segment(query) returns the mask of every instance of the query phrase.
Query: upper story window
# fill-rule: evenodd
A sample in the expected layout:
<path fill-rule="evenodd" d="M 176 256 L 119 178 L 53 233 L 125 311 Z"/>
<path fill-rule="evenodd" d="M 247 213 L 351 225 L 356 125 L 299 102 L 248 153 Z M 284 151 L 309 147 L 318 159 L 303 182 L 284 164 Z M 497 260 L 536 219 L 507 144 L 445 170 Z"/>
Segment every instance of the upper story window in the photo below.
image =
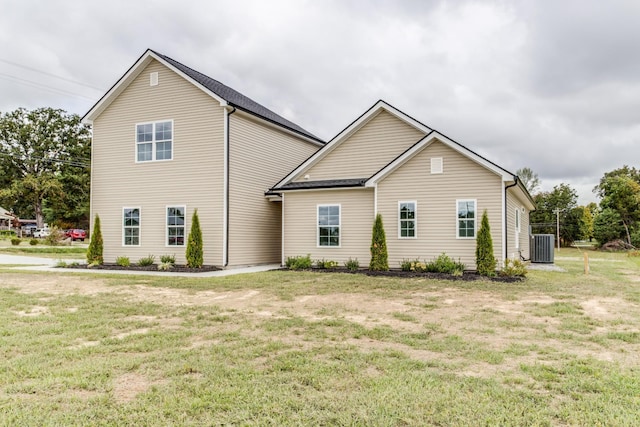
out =
<path fill-rule="evenodd" d="M 318 246 L 323 247 L 340 247 L 340 205 L 318 205 L 317 209 L 318 221 Z"/>
<path fill-rule="evenodd" d="M 476 226 L 476 200 L 457 200 L 457 238 L 475 238 Z"/>
<path fill-rule="evenodd" d="M 172 135 L 173 121 L 160 121 L 162 122 L 145 123 L 136 125 L 136 161 L 141 162 L 165 160 L 172 160 Z"/>
<path fill-rule="evenodd" d="M 403 202 L 402 200 L 399 204 L 399 238 L 416 238 L 416 201 L 411 201 Z"/>

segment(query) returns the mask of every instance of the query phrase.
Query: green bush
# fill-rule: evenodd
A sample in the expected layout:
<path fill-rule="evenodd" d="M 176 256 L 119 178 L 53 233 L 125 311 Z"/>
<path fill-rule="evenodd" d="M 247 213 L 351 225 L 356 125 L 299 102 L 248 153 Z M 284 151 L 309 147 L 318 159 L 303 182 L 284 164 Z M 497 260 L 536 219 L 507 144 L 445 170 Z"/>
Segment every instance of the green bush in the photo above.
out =
<path fill-rule="evenodd" d="M 624 238 L 625 234 L 624 225 L 623 227 L 622 219 L 617 211 L 607 208 L 606 208 L 597 215 L 594 220 L 594 229 L 593 233 L 594 237 L 601 246 L 611 241 Z"/>
<path fill-rule="evenodd" d="M 630 236 L 631 240 L 631 244 L 636 248 L 640 248 L 640 227 L 637 228 L 637 229 L 632 232 L 631 232 Z"/>
<path fill-rule="evenodd" d="M 480 275 L 489 276 L 495 276 L 497 262 L 493 253 L 493 245 L 487 211 L 485 210 L 482 217 L 480 228 L 477 235 L 476 244 L 476 263 L 477 271 Z"/>
<path fill-rule="evenodd" d="M 65 233 L 61 230 L 56 227 L 50 229 L 50 231 L 49 235 L 45 237 L 45 241 L 47 245 L 52 246 L 56 246 L 60 244 L 65 238 Z"/>
<path fill-rule="evenodd" d="M 129 257 L 123 256 L 121 256 L 116 258 L 116 265 L 124 267 L 129 267 L 131 263 Z"/>
<path fill-rule="evenodd" d="M 287 268 L 293 270 L 308 269 L 312 267 L 312 261 L 309 253 L 305 256 L 288 257 L 285 264 Z"/>
<path fill-rule="evenodd" d="M 60 268 L 64 268 L 68 267 L 68 265 L 66 261 L 62 260 L 58 260 L 55 265 L 55 267 Z"/>
<path fill-rule="evenodd" d="M 203 255 L 203 239 L 198 216 L 196 208 L 192 217 L 191 229 L 188 238 L 186 253 L 187 266 L 191 268 L 201 268 L 204 262 Z"/>
<path fill-rule="evenodd" d="M 317 260 L 316 262 L 316 266 L 321 269 L 331 269 L 336 267 L 339 265 L 337 261 L 327 260 L 323 259 L 321 260 Z"/>
<path fill-rule="evenodd" d="M 97 214 L 95 217 L 93 230 L 88 248 L 86 253 L 87 261 L 89 265 L 100 265 L 104 263 L 103 256 L 103 240 L 101 232 L 100 218 Z"/>
<path fill-rule="evenodd" d="M 29 244 L 32 246 L 35 246 L 39 244 L 39 243 L 38 239 L 34 238 L 32 238 L 29 240 Z"/>
<path fill-rule="evenodd" d="M 528 271 L 525 264 L 521 260 L 515 259 L 505 259 L 504 265 L 500 271 L 500 275 L 506 277 L 525 277 Z"/>
<path fill-rule="evenodd" d="M 386 237 L 381 214 L 377 214 L 374 223 L 372 231 L 372 239 L 370 248 L 371 258 L 369 268 L 372 271 L 389 271 L 388 260 L 388 255 L 386 243 Z"/>
<path fill-rule="evenodd" d="M 11 243 L 13 246 L 17 246 L 23 241 L 19 238 L 11 238 Z"/>
<path fill-rule="evenodd" d="M 173 263 L 167 262 L 161 262 L 161 264 L 159 264 L 157 268 L 161 271 L 168 271 L 172 269 L 174 265 Z"/>
<path fill-rule="evenodd" d="M 344 262 L 344 266 L 350 271 L 357 271 L 359 268 L 359 262 L 357 258 L 353 259 L 351 257 L 346 261 Z"/>
<path fill-rule="evenodd" d="M 461 261 L 456 261 L 444 253 L 443 253 L 435 259 L 430 262 L 426 263 L 424 270 L 425 272 L 443 273 L 455 275 L 462 275 L 464 271 L 465 266 Z"/>
<path fill-rule="evenodd" d="M 137 263 L 138 266 L 149 266 L 153 265 L 155 260 L 155 256 L 150 254 L 146 257 L 140 258 Z"/>
<path fill-rule="evenodd" d="M 422 262 L 418 258 L 414 259 L 403 259 L 400 264 L 401 271 L 414 271 L 421 272 L 426 271 L 426 264 L 428 263 Z"/>
<path fill-rule="evenodd" d="M 0 230 L 0 238 L 8 238 L 16 236 L 16 235 L 15 231 L 11 230 Z"/>
<path fill-rule="evenodd" d="M 176 259 L 175 255 L 161 255 L 160 260 L 161 263 L 164 264 L 168 264 L 175 265 L 176 261 Z"/>

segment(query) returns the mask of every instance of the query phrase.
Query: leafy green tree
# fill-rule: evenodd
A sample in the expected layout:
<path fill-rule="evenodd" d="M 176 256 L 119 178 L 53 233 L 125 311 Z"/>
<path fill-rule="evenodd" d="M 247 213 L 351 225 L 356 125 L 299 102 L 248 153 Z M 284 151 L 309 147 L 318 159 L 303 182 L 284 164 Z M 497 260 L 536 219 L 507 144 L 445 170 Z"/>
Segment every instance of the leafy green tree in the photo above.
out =
<path fill-rule="evenodd" d="M 577 191 L 567 184 L 561 183 L 553 188 L 552 192 L 542 192 L 532 196 L 538 209 L 530 214 L 530 221 L 535 234 L 545 233 L 548 234 L 556 234 L 557 219 L 555 211 L 559 209 L 560 221 L 560 236 L 562 241 L 565 245 L 573 241 L 579 235 L 581 216 L 574 210 L 577 206 Z"/>
<path fill-rule="evenodd" d="M 476 242 L 476 264 L 477 270 L 480 275 L 491 276 L 495 275 L 497 263 L 493 251 L 493 246 L 492 239 L 487 211 L 485 210 L 482 217 L 480 228 L 478 231 Z"/>
<path fill-rule="evenodd" d="M 581 222 L 582 228 L 581 233 L 583 239 L 589 239 L 591 242 L 593 238 L 594 220 L 594 214 L 595 208 L 593 211 L 590 205 L 596 206 L 595 203 L 591 203 L 585 207 L 581 207 L 582 211 L 582 218 Z"/>
<path fill-rule="evenodd" d="M 203 251 L 203 237 L 196 208 L 193 214 L 190 232 L 188 236 L 188 241 L 186 251 L 186 256 L 187 266 L 191 268 L 201 268 L 204 262 Z"/>
<path fill-rule="evenodd" d="M 636 223 L 640 221 L 640 171 L 625 165 L 624 167 L 605 173 L 599 184 L 593 189 L 601 199 L 600 205 L 603 210 L 608 209 L 612 209 L 618 213 L 625 231 L 625 235 L 627 243 L 631 244 L 631 230 Z"/>
<path fill-rule="evenodd" d="M 21 108 L 0 116 L 0 170 L 7 175 L 3 177 L 4 185 L 0 191 L 0 203 L 14 209 L 20 216 L 34 216 L 40 228 L 44 223 L 45 204 L 49 204 L 53 212 L 73 214 L 79 206 L 85 219 L 88 215 L 90 130 L 80 122 L 80 117 L 76 115 L 68 115 L 62 110 L 50 108 L 42 108 L 31 111 Z"/>
<path fill-rule="evenodd" d="M 377 213 L 372 230 L 372 240 L 370 249 L 371 257 L 369 269 L 373 271 L 385 271 L 389 270 L 388 261 L 388 255 L 386 243 L 386 237 L 381 214 Z"/>
<path fill-rule="evenodd" d="M 622 220 L 618 212 L 610 208 L 606 208 L 597 215 L 594 220 L 594 237 L 600 245 L 606 244 L 608 242 L 622 238 L 625 232 L 624 228 L 622 224 Z"/>
<path fill-rule="evenodd" d="M 527 167 L 522 168 L 517 170 L 516 174 L 529 193 L 533 195 L 536 192 L 540 185 L 540 180 L 537 174 L 531 169 Z"/>
<path fill-rule="evenodd" d="M 96 263 L 99 264 L 103 264 L 103 236 L 102 238 L 100 219 L 96 214 L 94 222 L 93 231 L 91 235 L 90 243 L 88 247 L 86 255 L 88 264 L 92 264 Z"/>

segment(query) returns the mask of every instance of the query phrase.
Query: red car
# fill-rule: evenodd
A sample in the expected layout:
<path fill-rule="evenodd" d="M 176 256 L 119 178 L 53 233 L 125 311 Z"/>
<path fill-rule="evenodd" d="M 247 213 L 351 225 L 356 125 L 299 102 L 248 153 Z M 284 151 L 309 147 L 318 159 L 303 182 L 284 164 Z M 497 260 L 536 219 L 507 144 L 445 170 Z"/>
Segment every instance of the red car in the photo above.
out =
<path fill-rule="evenodd" d="M 86 233 L 85 230 L 81 229 L 69 229 L 71 230 L 67 230 L 66 235 L 67 238 L 71 238 L 73 240 L 71 241 L 79 240 L 84 241 L 86 237 Z"/>

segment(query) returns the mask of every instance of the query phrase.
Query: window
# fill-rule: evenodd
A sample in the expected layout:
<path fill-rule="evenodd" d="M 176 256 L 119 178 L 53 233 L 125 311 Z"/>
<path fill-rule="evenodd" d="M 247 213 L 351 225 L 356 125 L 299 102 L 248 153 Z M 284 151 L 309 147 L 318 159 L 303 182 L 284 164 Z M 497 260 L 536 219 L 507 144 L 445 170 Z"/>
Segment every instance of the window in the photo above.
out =
<path fill-rule="evenodd" d="M 515 248 L 518 249 L 520 248 L 520 209 L 516 207 L 515 210 L 515 231 L 514 235 L 515 239 Z"/>
<path fill-rule="evenodd" d="M 457 238 L 475 238 L 476 222 L 476 200 L 457 200 Z"/>
<path fill-rule="evenodd" d="M 164 160 L 172 160 L 172 131 L 173 121 L 164 121 L 162 122 L 148 123 L 136 125 L 136 162 L 142 162 Z"/>
<path fill-rule="evenodd" d="M 178 206 L 174 207 L 167 207 L 166 215 L 167 223 L 167 246 L 184 246 L 185 242 L 185 217 L 186 207 L 182 206 Z"/>
<path fill-rule="evenodd" d="M 340 247 L 340 205 L 318 205 L 318 246 L 323 247 Z"/>
<path fill-rule="evenodd" d="M 140 246 L 140 208 L 123 208 L 123 246 Z"/>
<path fill-rule="evenodd" d="M 443 172 L 443 159 L 444 158 L 441 157 L 437 158 L 431 158 L 430 161 L 431 170 L 431 174 L 442 174 Z"/>
<path fill-rule="evenodd" d="M 416 201 L 402 202 L 402 201 L 397 204 L 399 204 L 399 238 L 416 238 Z"/>

